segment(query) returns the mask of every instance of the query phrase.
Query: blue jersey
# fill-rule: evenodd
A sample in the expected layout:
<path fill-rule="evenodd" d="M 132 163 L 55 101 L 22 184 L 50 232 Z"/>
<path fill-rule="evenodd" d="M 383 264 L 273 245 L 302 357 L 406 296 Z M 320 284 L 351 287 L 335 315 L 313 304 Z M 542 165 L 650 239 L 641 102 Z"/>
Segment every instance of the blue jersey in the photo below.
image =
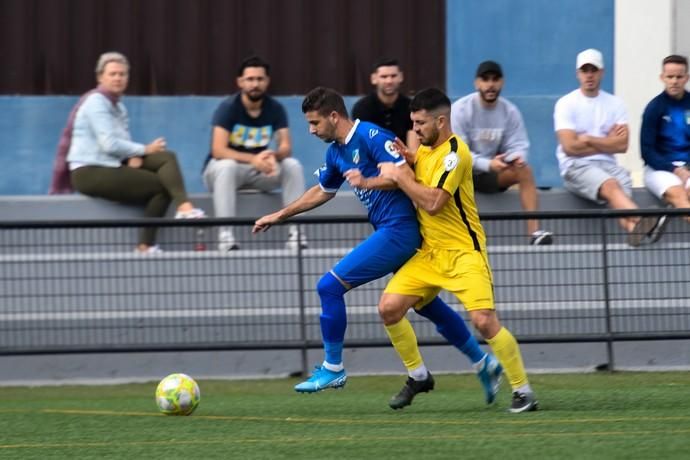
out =
<path fill-rule="evenodd" d="M 357 120 L 347 137 L 344 145 L 336 142 L 332 143 L 327 152 L 325 164 L 317 171 L 320 185 L 324 191 L 335 193 L 345 181 L 343 174 L 350 169 L 358 169 L 364 177 L 373 177 L 379 175 L 378 164 L 382 162 L 393 162 L 400 165 L 406 161 L 394 148 L 394 134 L 374 124 Z M 354 193 L 367 209 L 369 221 L 376 228 L 387 225 L 394 225 L 402 220 L 416 220 L 416 212 L 411 200 L 400 190 L 374 190 L 354 188 Z"/>
<path fill-rule="evenodd" d="M 665 91 L 650 101 L 644 112 L 640 138 L 641 144 L 641 155 L 646 164 L 656 170 L 664 170 L 672 172 L 677 166 L 690 165 L 690 93 L 685 92 L 683 98 L 679 100 L 672 98 Z"/>

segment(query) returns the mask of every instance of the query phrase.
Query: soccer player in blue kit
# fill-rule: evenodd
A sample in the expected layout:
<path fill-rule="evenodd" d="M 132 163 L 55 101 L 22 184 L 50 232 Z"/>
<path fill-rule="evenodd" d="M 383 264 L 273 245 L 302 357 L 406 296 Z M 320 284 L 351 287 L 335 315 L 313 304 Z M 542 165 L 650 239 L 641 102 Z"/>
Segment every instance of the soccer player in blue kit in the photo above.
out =
<path fill-rule="evenodd" d="M 341 185 L 347 181 L 368 211 L 368 217 L 375 231 L 338 262 L 316 285 L 322 308 L 320 322 L 326 358 L 307 380 L 295 386 L 297 392 L 308 393 L 345 386 L 347 378 L 342 359 L 342 353 L 347 320 L 344 296 L 349 290 L 394 272 L 408 260 L 422 244 L 414 204 L 392 181 L 379 176 L 378 163 L 393 162 L 404 168 L 406 162 L 394 145 L 395 135 L 375 124 L 350 120 L 342 97 L 332 89 L 318 87 L 309 92 L 303 100 L 302 109 L 308 122 L 310 132 L 331 145 L 326 152 L 326 162 L 318 171 L 319 184 L 309 189 L 299 198 L 282 209 L 257 219 L 252 232 L 261 232 L 290 217 L 321 205 L 333 198 Z M 416 312 L 432 321 L 441 335 L 470 359 L 484 389 L 487 403 L 493 402 L 499 387 L 502 368 L 493 355 L 483 352 L 458 313 L 442 301 L 438 296 Z M 416 393 L 434 390 L 434 380 L 422 363 L 422 368 L 408 370 L 409 378 L 418 381 L 418 391 L 403 398 L 393 398 L 389 404 L 394 410 L 410 405 Z"/>

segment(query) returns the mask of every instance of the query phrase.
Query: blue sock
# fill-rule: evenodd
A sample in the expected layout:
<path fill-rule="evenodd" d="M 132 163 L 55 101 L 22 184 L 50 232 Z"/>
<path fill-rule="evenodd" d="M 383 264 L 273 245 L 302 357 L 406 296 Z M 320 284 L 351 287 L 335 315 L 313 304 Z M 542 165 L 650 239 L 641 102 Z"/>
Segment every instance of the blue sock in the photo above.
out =
<path fill-rule="evenodd" d="M 418 314 L 432 321 L 436 326 L 437 331 L 451 344 L 461 351 L 470 359 L 473 364 L 478 362 L 483 358 L 485 354 L 481 349 L 476 339 L 470 332 L 461 316 L 441 299 L 437 296 L 428 304 L 419 310 L 415 310 Z"/>
<path fill-rule="evenodd" d="M 342 364 L 342 352 L 345 332 L 347 325 L 346 308 L 344 298 L 347 289 L 329 272 L 324 275 L 319 281 L 317 285 L 317 291 L 320 298 L 322 310 L 320 317 L 321 329 L 325 352 L 325 361 L 330 364 Z"/>

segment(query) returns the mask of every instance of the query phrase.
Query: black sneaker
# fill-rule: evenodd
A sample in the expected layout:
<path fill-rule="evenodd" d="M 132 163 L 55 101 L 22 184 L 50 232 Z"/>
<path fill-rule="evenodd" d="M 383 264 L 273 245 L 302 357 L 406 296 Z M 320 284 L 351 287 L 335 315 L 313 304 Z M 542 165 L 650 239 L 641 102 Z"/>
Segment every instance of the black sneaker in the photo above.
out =
<path fill-rule="evenodd" d="M 655 228 L 659 227 L 662 231 L 659 231 L 655 241 L 658 240 L 663 232 L 665 225 L 658 226 L 659 223 L 664 224 L 666 220 L 665 216 L 658 218 L 651 216 L 644 217 L 641 217 L 632 230 L 628 235 L 627 242 L 630 246 L 635 247 L 640 246 L 644 240 L 652 238 L 650 237 Z"/>
<path fill-rule="evenodd" d="M 662 236 L 664 232 L 669 221 L 668 215 L 661 215 L 657 220 L 655 225 L 648 234 L 649 244 L 654 243 L 658 241 Z"/>
<path fill-rule="evenodd" d="M 512 402 L 509 411 L 513 413 L 518 413 L 532 411 L 536 411 L 538 408 L 538 402 L 535 398 L 534 393 L 522 393 L 517 391 L 513 393 L 512 398 Z"/>
<path fill-rule="evenodd" d="M 426 379 L 422 381 L 416 381 L 409 376 L 405 384 L 398 394 L 391 398 L 389 405 L 393 410 L 401 409 L 411 404 L 415 396 L 419 393 L 428 392 L 434 389 L 435 382 L 430 372 Z"/>

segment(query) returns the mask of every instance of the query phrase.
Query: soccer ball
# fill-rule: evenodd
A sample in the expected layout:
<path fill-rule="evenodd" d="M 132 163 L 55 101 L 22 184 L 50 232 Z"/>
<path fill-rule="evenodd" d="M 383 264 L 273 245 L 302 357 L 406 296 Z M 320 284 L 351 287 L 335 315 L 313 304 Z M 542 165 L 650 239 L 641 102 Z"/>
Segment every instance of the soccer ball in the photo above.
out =
<path fill-rule="evenodd" d="M 160 381 L 157 387 L 155 396 L 157 405 L 160 411 L 167 415 L 190 415 L 196 408 L 200 401 L 200 391 L 196 381 L 187 375 L 180 373 L 175 373 L 169 375 Z"/>

